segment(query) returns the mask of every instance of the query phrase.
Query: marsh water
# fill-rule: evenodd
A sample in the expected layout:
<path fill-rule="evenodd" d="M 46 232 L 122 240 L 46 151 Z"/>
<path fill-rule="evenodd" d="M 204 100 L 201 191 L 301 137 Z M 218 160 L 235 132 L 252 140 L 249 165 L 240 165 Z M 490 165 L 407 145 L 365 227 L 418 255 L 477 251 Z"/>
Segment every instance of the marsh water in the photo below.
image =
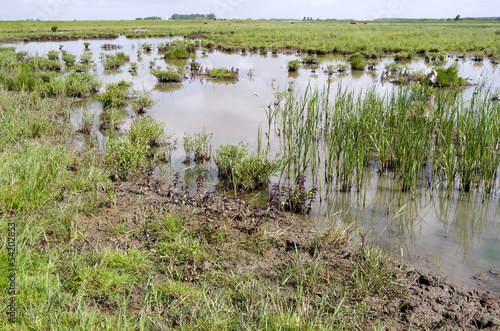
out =
<path fill-rule="evenodd" d="M 143 53 L 141 61 L 137 57 L 137 49 L 146 42 L 154 46 L 172 39 L 128 39 L 121 37 L 113 40 L 90 40 L 90 47 L 95 63 L 95 72 L 104 83 L 117 82 L 121 80 L 133 81 L 135 90 L 153 91 L 151 95 L 158 103 L 146 112 L 164 123 L 167 130 L 178 138 L 177 149 L 174 153 L 172 163 L 175 170 L 181 170 L 187 166 L 181 162 L 185 157 L 182 142 L 184 132 L 191 134 L 204 130 L 213 133 L 213 149 L 222 144 L 236 144 L 242 140 L 255 149 L 259 127 L 267 125 L 265 107 L 271 103 L 276 92 L 286 90 L 293 82 L 296 90 L 304 90 L 309 86 L 323 87 L 329 80 L 333 92 L 338 85 L 361 92 L 373 88 L 381 94 L 400 87 L 380 79 L 386 63 L 395 61 L 392 57 L 383 58 L 373 71 L 349 71 L 345 74 L 328 75 L 321 70 L 329 64 L 346 63 L 345 58 L 330 55 L 321 57 L 320 68 L 314 72 L 306 66 L 291 74 L 287 71 L 287 61 L 299 58 L 296 54 L 229 54 L 216 51 L 204 53 L 198 48 L 196 61 L 204 68 L 239 68 L 238 80 L 234 81 L 212 81 L 202 77 L 189 77 L 180 83 L 159 83 L 150 72 L 150 61 L 163 68 L 169 66 L 186 67 L 188 60 L 166 61 L 154 50 L 150 53 Z M 328 215 L 337 215 L 351 222 L 363 232 L 368 232 L 368 239 L 377 242 L 390 253 L 447 277 L 449 281 L 466 288 L 483 288 L 500 293 L 500 279 L 493 274 L 500 271 L 500 211 L 498 190 L 484 201 L 476 195 L 455 191 L 450 197 L 437 189 L 420 188 L 417 192 L 396 194 L 390 189 L 393 178 L 390 172 L 379 175 L 375 165 L 365 178 L 366 184 L 360 192 L 321 191 L 322 195 L 310 215 L 304 216 L 303 223 L 313 225 L 320 232 L 327 228 Z M 485 83 L 487 87 L 496 90 L 500 88 L 500 69 L 486 58 L 480 62 L 450 57 L 446 60 L 448 65 L 457 61 L 460 75 L 473 84 Z M 83 41 L 13 44 L 18 51 L 26 51 L 31 55 L 44 55 L 50 50 L 57 50 L 61 44 L 68 53 L 80 55 L 84 49 Z M 99 53 L 118 51 L 129 55 L 132 62 L 139 62 L 137 74 L 128 73 L 128 63 L 117 71 L 105 71 L 99 61 Z M 192 172 L 203 172 L 213 185 L 217 180 L 217 171 L 213 162 L 197 166 L 184 173 L 186 181 L 192 180 Z M 414 70 L 432 70 L 422 58 L 415 58 L 404 63 Z M 279 153 L 279 139 L 271 133 L 271 153 Z M 105 43 L 120 45 L 120 50 L 104 51 L 100 47 Z M 97 113 L 102 111 L 98 102 L 82 105 Z M 121 127 L 125 131 L 136 113 L 129 109 L 130 119 Z M 77 106 L 74 112 L 74 123 L 78 125 L 80 111 Z M 95 128 L 94 132 L 102 142 L 106 134 Z M 474 90 L 474 86 L 463 90 L 465 95 L 471 95 Z M 265 199 L 266 191 L 259 194 Z"/>

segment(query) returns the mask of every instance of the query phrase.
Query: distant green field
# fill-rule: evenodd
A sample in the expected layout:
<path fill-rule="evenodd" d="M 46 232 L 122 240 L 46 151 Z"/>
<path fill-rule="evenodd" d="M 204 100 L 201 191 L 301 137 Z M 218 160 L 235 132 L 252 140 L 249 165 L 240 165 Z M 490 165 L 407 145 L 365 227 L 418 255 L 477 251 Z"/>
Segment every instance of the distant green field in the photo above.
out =
<path fill-rule="evenodd" d="M 281 51 L 296 50 L 305 52 L 318 53 L 392 52 L 408 51 L 421 53 L 435 51 L 483 51 L 495 53 L 500 46 L 500 22 L 476 22 L 435 21 L 425 22 L 416 21 L 396 22 L 358 22 L 351 24 L 347 21 L 264 21 L 246 20 L 210 21 L 199 20 L 193 21 L 135 21 L 26 21 L 0 22 L 0 40 L 4 42 L 15 41 L 40 41 L 51 40 L 112 38 L 122 34 L 130 38 L 181 36 L 196 39 L 202 39 L 204 46 L 213 46 L 229 51 L 253 50 L 262 49 Z"/>

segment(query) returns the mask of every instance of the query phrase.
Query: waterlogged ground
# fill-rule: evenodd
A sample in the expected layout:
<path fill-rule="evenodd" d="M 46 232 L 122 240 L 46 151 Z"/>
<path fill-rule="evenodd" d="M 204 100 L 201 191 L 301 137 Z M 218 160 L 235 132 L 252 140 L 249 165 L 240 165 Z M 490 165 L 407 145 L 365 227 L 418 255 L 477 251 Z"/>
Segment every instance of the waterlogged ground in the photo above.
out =
<path fill-rule="evenodd" d="M 386 64 L 395 61 L 392 57 L 382 58 L 374 71 L 350 71 L 330 76 L 322 71 L 328 65 L 348 62 L 344 57 L 322 56 L 319 69 L 301 68 L 298 72 L 288 73 L 287 62 L 299 57 L 294 54 L 227 54 L 216 51 L 204 54 L 198 49 L 196 61 L 204 68 L 232 67 L 240 69 L 237 81 L 214 82 L 204 78 L 192 77 L 186 69 L 187 78 L 181 83 L 160 83 L 149 73 L 150 61 L 163 68 L 169 66 L 186 67 L 187 61 L 166 61 L 155 51 L 142 55 L 142 61 L 137 60 L 137 48 L 145 42 L 155 45 L 171 40 L 166 38 L 133 40 L 122 37 L 112 40 L 90 40 L 90 46 L 96 65 L 95 71 L 103 82 L 133 81 L 134 89 L 150 91 L 157 104 L 146 112 L 165 123 L 166 128 L 178 138 L 177 150 L 173 155 L 173 163 L 176 170 L 185 168 L 182 141 L 183 132 L 192 134 L 204 130 L 214 133 L 213 140 L 214 149 L 221 144 L 247 142 L 255 149 L 259 126 L 267 127 L 265 108 L 272 100 L 276 92 L 285 90 L 293 83 L 296 89 L 304 91 L 308 85 L 322 87 L 330 82 L 333 94 L 339 85 L 361 92 L 373 88 L 381 94 L 399 87 L 380 79 Z M 345 193 L 321 189 L 322 197 L 304 222 L 313 223 L 320 232 L 326 228 L 324 215 L 338 213 L 369 233 L 367 238 L 375 240 L 394 254 L 445 276 L 451 282 L 467 288 L 482 288 L 500 292 L 500 221 L 499 192 L 495 192 L 483 202 L 478 197 L 456 192 L 449 198 L 438 190 L 421 189 L 413 195 L 408 194 L 396 195 L 391 192 L 392 177 L 390 172 L 379 176 L 374 168 L 366 177 L 368 185 L 360 192 Z M 445 66 L 457 62 L 460 75 L 473 84 L 484 83 L 493 90 L 500 89 L 500 69 L 486 58 L 482 62 L 448 57 Z M 104 43 L 124 46 L 118 50 L 130 56 L 130 61 L 140 63 L 136 76 L 128 72 L 129 64 L 125 64 L 119 71 L 105 71 L 98 60 Z M 83 52 L 83 41 L 15 44 L 17 50 L 42 55 L 62 45 L 67 52 L 79 55 Z M 215 164 L 211 163 L 186 171 L 186 180 L 193 180 L 201 170 L 215 184 L 217 174 Z M 428 73 L 431 69 L 421 57 L 403 63 L 412 69 Z M 272 153 L 279 153 L 279 142 L 273 133 L 271 139 Z M 99 114 L 101 105 L 90 102 L 84 105 Z M 475 89 L 471 86 L 463 91 L 464 95 L 471 95 Z M 103 141 L 104 134 L 95 128 L 99 141 Z M 78 126 L 79 116 L 75 109 L 74 122 Z M 132 120 L 129 120 L 122 127 L 125 131 Z M 129 108 L 130 118 L 136 115 Z M 265 191 L 259 197 L 265 200 Z"/>

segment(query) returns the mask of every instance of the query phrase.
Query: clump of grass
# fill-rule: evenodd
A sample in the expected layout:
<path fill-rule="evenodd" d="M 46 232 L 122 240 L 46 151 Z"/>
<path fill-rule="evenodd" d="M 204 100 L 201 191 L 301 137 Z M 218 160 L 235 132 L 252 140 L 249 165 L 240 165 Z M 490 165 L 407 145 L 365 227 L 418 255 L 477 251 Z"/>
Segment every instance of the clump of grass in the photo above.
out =
<path fill-rule="evenodd" d="M 203 128 L 203 131 L 199 133 L 196 133 L 192 136 L 186 133 L 184 135 L 183 139 L 183 143 L 186 154 L 186 162 L 189 162 L 192 155 L 194 155 L 194 161 L 196 162 L 203 161 L 211 159 L 212 145 L 212 141 L 213 133 L 207 133 L 205 128 Z"/>
<path fill-rule="evenodd" d="M 440 52 L 425 52 L 425 53 L 424 57 L 427 62 L 441 63 L 444 62 L 447 56 L 447 53 L 442 51 L 438 51 Z"/>
<path fill-rule="evenodd" d="M 131 62 L 130 65 L 129 73 L 130 72 L 133 74 L 137 74 L 138 65 L 137 62 Z"/>
<path fill-rule="evenodd" d="M 120 68 L 124 63 L 129 61 L 130 60 L 129 56 L 125 55 L 123 52 L 119 52 L 115 54 L 101 54 L 102 58 L 101 62 L 105 69 L 110 70 L 115 70 Z"/>
<path fill-rule="evenodd" d="M 142 113 L 147 109 L 151 108 L 155 105 L 157 101 L 151 98 L 151 92 L 143 91 L 133 91 L 132 96 L 133 104 L 133 108 L 136 113 Z"/>
<path fill-rule="evenodd" d="M 145 52 L 151 52 L 153 48 L 153 46 L 151 44 L 147 43 L 143 43 L 141 46 L 141 47 L 144 51 Z"/>
<path fill-rule="evenodd" d="M 216 68 L 217 69 L 213 69 L 208 72 L 208 76 L 211 78 L 218 79 L 233 79 L 238 77 L 237 73 L 234 69 Z"/>
<path fill-rule="evenodd" d="M 127 113 L 122 110 L 113 107 L 113 108 L 107 107 L 109 108 L 104 108 L 102 112 L 100 113 L 99 118 L 100 128 L 103 130 L 108 130 L 109 128 L 109 133 L 112 138 L 114 135 L 114 131 L 119 129 L 121 124 L 128 118 Z"/>
<path fill-rule="evenodd" d="M 366 61 L 365 61 L 363 56 L 359 53 L 355 53 L 357 54 L 352 55 L 350 59 L 350 64 L 352 69 L 357 70 L 364 70 L 366 66 Z"/>
<path fill-rule="evenodd" d="M 314 56 L 307 56 L 302 58 L 302 63 L 307 64 L 319 64 L 319 59 Z"/>
<path fill-rule="evenodd" d="M 173 145 L 173 142 L 169 141 L 175 136 L 166 132 L 164 126 L 165 126 L 164 122 L 157 121 L 152 116 L 146 115 L 147 116 L 140 117 L 136 119 L 132 122 L 129 134 L 132 142 L 142 144 L 148 145 L 151 147 L 158 147 L 162 146 Z"/>
<path fill-rule="evenodd" d="M 102 84 L 95 75 L 88 73 L 80 73 L 72 70 L 69 74 L 64 76 L 60 75 L 45 75 L 42 79 L 44 82 L 38 85 L 36 90 L 41 96 L 50 97 L 59 97 L 63 96 L 83 98 L 88 97 L 97 92 Z"/>
<path fill-rule="evenodd" d="M 80 56 L 80 63 L 83 64 L 88 64 L 93 62 L 92 53 L 88 52 L 87 52 Z"/>
<path fill-rule="evenodd" d="M 182 82 L 183 78 L 183 75 L 173 70 L 166 70 L 168 71 L 160 70 L 153 70 L 152 69 L 151 74 L 155 76 L 159 82 Z"/>
<path fill-rule="evenodd" d="M 395 62 L 396 61 L 400 61 L 410 59 L 413 57 L 413 53 L 410 51 L 406 51 L 408 52 L 399 52 L 394 55 Z"/>
<path fill-rule="evenodd" d="M 49 50 L 47 54 L 47 58 L 50 60 L 59 60 L 59 52 L 55 50 Z"/>
<path fill-rule="evenodd" d="M 86 108 L 82 110 L 80 127 L 79 132 L 80 132 L 84 134 L 89 134 L 91 133 L 92 129 L 97 122 L 98 121 L 97 117 L 95 113 L 90 111 L 90 110 Z"/>
<path fill-rule="evenodd" d="M 479 51 L 475 52 L 472 58 L 473 61 L 479 62 L 483 61 L 483 59 L 485 55 L 486 54 L 482 51 Z"/>
<path fill-rule="evenodd" d="M 166 132 L 164 128 L 164 123 L 154 120 L 150 115 L 135 119 L 132 123 L 130 130 L 127 134 L 119 138 L 111 136 L 108 142 L 106 153 L 106 162 L 113 174 L 122 179 L 127 179 L 139 173 L 143 172 L 145 168 L 154 164 L 164 158 L 169 160 L 172 152 L 175 148 L 176 141 L 172 140 L 173 135 Z"/>
<path fill-rule="evenodd" d="M 292 60 L 287 63 L 288 71 L 296 71 L 300 68 L 300 64 L 299 60 Z"/>
<path fill-rule="evenodd" d="M 241 189 L 248 191 L 265 186 L 268 182 L 271 175 L 279 168 L 279 161 L 270 160 L 259 154 L 250 153 L 247 145 L 240 142 L 238 145 L 221 145 L 217 150 L 214 159 L 218 169 L 218 174 L 222 179 L 226 179 L 237 189 Z"/>
<path fill-rule="evenodd" d="M 149 164 L 148 158 L 147 156 L 150 149 L 149 145 L 141 143 L 135 143 L 130 138 L 125 136 L 126 137 L 114 138 L 109 140 L 107 145 L 106 154 L 106 163 L 114 175 L 124 180 L 130 178 L 130 177 L 143 171 Z"/>
<path fill-rule="evenodd" d="M 68 53 L 65 53 L 62 57 L 63 61 L 64 61 L 67 67 L 70 67 L 74 65 L 76 61 L 76 55 Z"/>
<path fill-rule="evenodd" d="M 128 98 L 129 98 L 128 89 L 134 84 L 131 82 L 127 82 L 122 80 L 118 83 L 111 83 L 106 85 L 106 91 L 98 95 L 97 100 L 101 103 L 103 108 L 108 108 L 117 107 L 125 105 Z"/>
<path fill-rule="evenodd" d="M 189 54 L 187 50 L 184 46 L 179 46 L 165 52 L 164 57 L 166 59 L 185 59 L 189 58 Z"/>
<path fill-rule="evenodd" d="M 43 57 L 37 56 L 32 56 L 34 57 L 29 57 L 26 61 L 26 63 L 32 66 L 34 70 L 53 71 L 60 71 L 62 67 L 62 66 L 58 59 L 56 60 L 51 60 Z"/>
<path fill-rule="evenodd" d="M 189 63 L 190 67 L 190 70 L 198 70 L 201 66 L 201 64 L 197 62 L 193 61 Z"/>
<path fill-rule="evenodd" d="M 437 85 L 443 87 L 455 87 L 468 85 L 467 81 L 458 75 L 458 69 L 456 65 L 452 65 L 446 69 L 441 68 L 437 68 L 436 71 L 438 75 L 437 78 Z"/>

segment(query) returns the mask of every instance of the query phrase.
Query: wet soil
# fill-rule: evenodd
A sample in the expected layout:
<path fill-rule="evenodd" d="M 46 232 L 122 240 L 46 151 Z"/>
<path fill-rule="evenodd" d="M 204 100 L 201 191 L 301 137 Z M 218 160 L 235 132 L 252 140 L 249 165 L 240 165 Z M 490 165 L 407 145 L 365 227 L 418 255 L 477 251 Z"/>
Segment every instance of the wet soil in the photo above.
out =
<path fill-rule="evenodd" d="M 222 254 L 217 261 L 196 261 L 191 267 L 188 282 L 196 282 L 198 275 L 217 266 L 228 272 L 240 272 L 251 269 L 269 281 L 265 286 L 276 286 L 276 279 L 284 267 L 293 263 L 293 253 L 300 252 L 304 263 L 320 258 L 327 271 L 321 276 L 317 291 L 309 289 L 311 295 L 321 295 L 321 290 L 338 283 L 348 287 L 349 279 L 353 273 L 353 262 L 360 254 L 360 245 L 346 239 L 333 241 L 324 240 L 294 214 L 270 211 L 251 206 L 240 200 L 200 192 L 192 194 L 178 188 L 170 188 L 165 192 L 141 180 L 115 183 L 116 203 L 114 207 L 102 209 L 100 213 L 88 221 L 86 238 L 76 246 L 75 250 L 95 249 L 98 244 L 100 250 L 108 248 L 125 250 L 133 248 L 155 252 L 155 239 L 159 235 L 149 230 L 144 215 L 174 213 L 185 216 L 188 227 L 192 229 L 201 229 L 208 215 L 212 216 L 224 209 L 223 220 L 226 232 L 223 241 L 234 248 L 232 254 Z M 414 328 L 429 330 L 474 330 L 479 329 L 500 330 L 500 293 L 466 291 L 444 281 L 443 275 L 433 275 L 408 265 L 391 262 L 395 277 L 401 281 L 388 288 L 365 295 L 361 293 L 350 298 L 349 305 L 356 301 L 363 301 L 372 319 L 368 319 L 364 327 L 372 329 L 376 322 L 381 322 L 395 330 Z M 128 229 L 137 229 L 135 238 L 114 236 L 112 231 L 117 221 Z M 131 293 L 130 313 L 141 308 L 141 288 L 134 288 Z M 104 311 L 111 313 L 117 308 L 107 297 L 94 301 Z M 254 241 L 256 232 L 267 234 L 264 244 Z M 171 327 L 182 322 L 179 316 L 169 316 L 171 321 L 166 323 Z M 242 249 L 241 242 L 253 243 L 253 248 Z M 150 213 L 144 213 L 145 207 Z"/>

